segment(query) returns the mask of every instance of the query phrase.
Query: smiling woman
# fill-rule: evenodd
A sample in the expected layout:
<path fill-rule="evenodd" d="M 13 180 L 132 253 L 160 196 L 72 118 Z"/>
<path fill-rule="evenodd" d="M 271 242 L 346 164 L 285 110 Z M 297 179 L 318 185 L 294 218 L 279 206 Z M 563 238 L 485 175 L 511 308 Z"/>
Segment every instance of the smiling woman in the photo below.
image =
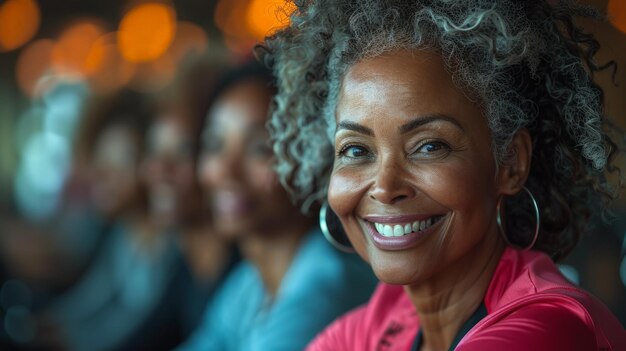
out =
<path fill-rule="evenodd" d="M 468 262 L 483 261 L 492 256 L 486 253 L 501 251 L 494 210 L 500 192 L 514 193 L 520 188 L 526 175 L 530 140 L 527 133 L 520 133 L 524 156 L 516 160 L 524 163 L 512 182 L 510 174 L 496 174 L 496 162 L 492 156 L 488 125 L 479 108 L 454 85 L 439 56 L 433 53 L 403 50 L 361 61 L 350 68 L 345 76 L 339 95 L 336 113 L 338 124 L 335 140 L 336 157 L 330 180 L 328 199 L 330 205 L 341 219 L 354 247 L 370 263 L 380 279 L 389 283 L 418 285 L 438 273 L 437 280 L 442 280 L 450 270 L 440 270 L 455 264 L 462 268 L 447 278 L 453 282 L 464 276 L 471 280 L 477 277 L 467 272 Z M 511 168 L 501 167 L 499 173 L 508 172 Z M 475 266 L 484 270 L 484 264 Z"/>
<path fill-rule="evenodd" d="M 569 1 L 554 5 L 547 1 L 349 1 L 319 0 L 300 2 L 291 17 L 291 26 L 268 38 L 259 56 L 272 67 L 279 85 L 270 126 L 281 179 L 307 211 L 316 201 L 327 202 L 341 222 L 354 250 L 370 265 L 382 283 L 368 304 L 335 322 L 310 345 L 310 350 L 593 350 L 626 348 L 626 332 L 604 305 L 563 278 L 554 263 L 568 254 L 586 230 L 591 215 L 616 196 L 603 172 L 614 170 L 611 162 L 617 148 L 607 133 L 613 130 L 603 114 L 602 93 L 589 74 L 603 69 L 592 59 L 599 44 L 573 24 L 574 15 L 599 17 L 596 12 Z"/>

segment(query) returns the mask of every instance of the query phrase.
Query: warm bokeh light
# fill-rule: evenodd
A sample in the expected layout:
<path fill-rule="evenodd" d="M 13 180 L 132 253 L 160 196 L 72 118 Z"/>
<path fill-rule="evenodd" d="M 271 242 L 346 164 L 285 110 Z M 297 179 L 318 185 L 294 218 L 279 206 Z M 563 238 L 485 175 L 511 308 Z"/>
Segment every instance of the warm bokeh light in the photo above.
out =
<path fill-rule="evenodd" d="M 97 57 L 88 60 L 88 62 L 96 62 L 101 55 L 102 63 L 98 70 L 94 71 L 89 80 L 94 90 L 100 93 L 108 93 L 120 88 L 129 82 L 135 71 L 135 64 L 129 62 L 123 59 L 118 49 L 116 31 L 102 36 L 95 42 L 94 47 L 98 49 L 90 52 Z"/>
<path fill-rule="evenodd" d="M 609 0 L 608 7 L 607 7 L 609 18 L 611 22 L 616 28 L 625 33 L 626 33 L 626 0 Z"/>
<path fill-rule="evenodd" d="M 248 53 L 253 45 L 257 41 L 251 33 L 245 20 L 249 4 L 249 0 L 219 0 L 216 6 L 214 14 L 214 21 L 216 26 L 223 33 L 225 42 L 228 48 L 233 52 L 240 54 L 244 54 Z"/>
<path fill-rule="evenodd" d="M 217 4 L 215 9 L 214 18 L 215 24 L 223 33 L 226 46 L 235 53 L 245 55 L 249 54 L 252 47 L 266 36 L 276 30 L 288 25 L 289 21 L 289 15 L 295 8 L 294 4 L 283 0 L 220 0 Z"/>
<path fill-rule="evenodd" d="M 128 87 L 137 91 L 147 93 L 159 91 L 169 85 L 173 80 L 177 67 L 183 63 L 183 59 L 189 54 L 200 54 L 205 52 L 208 46 L 208 40 L 206 32 L 199 26 L 189 22 L 182 21 L 176 24 L 176 34 L 169 48 L 165 53 L 155 60 L 147 62 L 136 64 L 134 74 L 132 78 L 128 83 Z"/>
<path fill-rule="evenodd" d="M 160 3 L 146 3 L 135 6 L 127 12 L 120 23 L 118 35 L 118 43 L 121 54 L 127 60 L 131 62 L 146 62 L 154 60 L 163 55 L 169 47 L 175 35 L 176 29 L 176 15 L 174 9 L 170 6 Z"/>
<path fill-rule="evenodd" d="M 265 36 L 289 24 L 289 15 L 295 10 L 295 6 L 293 3 L 282 0 L 251 0 L 247 8 L 246 21 L 251 34 L 259 41 L 263 40 Z"/>
<path fill-rule="evenodd" d="M 0 51 L 9 51 L 17 48 L 23 45 L 33 38 L 37 32 L 40 24 L 40 10 L 38 4 L 33 0 L 6 0 L 0 7 Z"/>
<path fill-rule="evenodd" d="M 60 35 L 53 52 L 53 64 L 55 72 L 61 74 L 82 76 L 86 77 L 90 76 L 101 68 L 104 63 L 104 49 L 98 40 L 104 33 L 104 31 L 99 23 L 87 20 L 82 20 L 70 26 Z"/>
<path fill-rule="evenodd" d="M 244 37 L 249 34 L 245 24 L 242 20 L 245 16 L 248 5 L 248 0 L 219 0 L 215 8 L 214 19 L 215 24 L 224 34 L 235 37 Z"/>
<path fill-rule="evenodd" d="M 17 83 L 24 94 L 31 97 L 35 96 L 36 87 L 39 80 L 50 67 L 52 58 L 52 54 L 56 44 L 52 40 L 44 39 L 40 39 L 26 46 L 21 52 L 17 62 L 15 71 Z"/>

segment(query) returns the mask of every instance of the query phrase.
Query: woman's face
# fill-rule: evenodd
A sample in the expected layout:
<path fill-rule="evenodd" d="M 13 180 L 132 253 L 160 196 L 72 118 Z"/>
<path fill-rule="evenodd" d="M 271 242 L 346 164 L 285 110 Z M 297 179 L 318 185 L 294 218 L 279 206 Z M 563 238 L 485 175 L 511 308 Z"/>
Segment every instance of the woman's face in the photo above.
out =
<path fill-rule="evenodd" d="M 368 262 L 381 280 L 397 284 L 415 284 L 427 280 L 451 266 L 470 262 L 478 247 L 498 235 L 495 219 L 498 193 L 495 161 L 492 153 L 490 131 L 480 108 L 456 87 L 438 54 L 421 51 L 395 51 L 379 57 L 362 60 L 351 67 L 344 77 L 336 110 L 335 160 L 328 191 L 329 204 L 338 215 L 355 249 Z"/>
<path fill-rule="evenodd" d="M 112 217 L 117 215 L 136 204 L 138 195 L 137 166 L 139 159 L 139 142 L 138 138 L 131 129 L 123 125 L 114 125 L 102 131 L 95 143 L 92 162 L 93 177 L 91 193 L 95 205 L 100 212 L 107 217 Z"/>
<path fill-rule="evenodd" d="M 181 118 L 172 117 L 160 117 L 151 127 L 148 134 L 147 151 L 147 156 L 144 162 L 142 172 L 147 184 L 150 209 L 154 216 L 166 226 L 185 219 L 184 217 L 194 211 L 194 207 L 197 203 L 196 199 L 198 192 L 195 180 L 193 145 L 193 131 Z"/>
<path fill-rule="evenodd" d="M 265 127 L 268 109 L 271 96 L 264 82 L 251 79 L 237 83 L 225 91 L 216 101 L 209 113 L 208 120 L 203 135 L 203 147 L 199 172 L 200 182 L 208 194 L 216 226 L 222 231 L 232 236 L 245 235 L 250 232 L 267 232 L 285 225 L 294 211 L 285 191 L 281 187 L 273 170 L 273 156 L 269 141 L 269 134 Z"/>

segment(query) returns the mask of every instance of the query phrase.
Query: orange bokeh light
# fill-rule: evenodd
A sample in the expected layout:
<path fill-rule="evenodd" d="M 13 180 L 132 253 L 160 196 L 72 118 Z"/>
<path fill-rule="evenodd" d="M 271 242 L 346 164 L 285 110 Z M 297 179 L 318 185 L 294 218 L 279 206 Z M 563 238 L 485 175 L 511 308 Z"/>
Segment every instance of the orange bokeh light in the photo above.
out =
<path fill-rule="evenodd" d="M 256 41 L 250 31 L 245 20 L 249 1 L 247 0 L 220 0 L 216 6 L 214 14 L 214 21 L 217 27 L 223 33 L 226 46 L 233 52 L 244 55 L 248 54 L 250 50 Z"/>
<path fill-rule="evenodd" d="M 39 27 L 41 18 L 39 6 L 34 0 L 7 0 L 0 7 L 0 51 L 8 51 L 13 50 L 23 45 L 34 37 Z"/>
<path fill-rule="evenodd" d="M 626 0 L 610 0 L 608 4 L 608 8 L 607 8 L 610 21 L 616 28 L 625 33 L 626 33 Z"/>
<path fill-rule="evenodd" d="M 155 60 L 136 64 L 134 74 L 132 78 L 128 83 L 128 87 L 139 92 L 150 93 L 156 92 L 165 88 L 172 82 L 175 76 L 177 67 L 187 55 L 193 53 L 200 54 L 205 52 L 208 46 L 208 38 L 206 32 L 199 26 L 189 22 L 182 21 L 177 23 L 176 28 L 176 34 L 170 46 L 166 52 Z"/>
<path fill-rule="evenodd" d="M 131 8 L 124 16 L 120 24 L 118 34 L 118 44 L 120 52 L 125 59 L 131 62 L 146 62 L 154 60 L 161 56 L 166 52 L 175 36 L 176 28 L 176 15 L 174 10 L 171 6 L 160 3 L 144 3 Z"/>
<path fill-rule="evenodd" d="M 72 25 L 65 30 L 60 36 L 53 52 L 52 60 L 55 72 L 61 74 L 83 76 L 88 77 L 101 68 L 104 63 L 104 49 L 102 43 L 97 40 L 105 33 L 99 24 L 87 20 L 83 20 Z"/>
<path fill-rule="evenodd" d="M 55 47 L 55 43 L 51 40 L 45 39 L 40 39 L 28 45 L 21 51 L 17 61 L 15 70 L 17 83 L 24 94 L 31 97 L 35 97 L 37 83 L 50 67 L 53 51 Z"/>
<path fill-rule="evenodd" d="M 135 64 L 125 61 L 122 57 L 118 50 L 117 41 L 117 32 L 108 33 L 100 37 L 94 44 L 95 49 L 90 52 L 96 57 L 89 58 L 87 62 L 94 62 L 98 61 L 102 62 L 97 70 L 95 70 L 89 80 L 94 90 L 100 93 L 108 93 L 120 88 L 129 82 L 135 72 Z"/>
<path fill-rule="evenodd" d="M 258 40 L 262 40 L 269 34 L 288 25 L 289 23 L 289 15 L 295 10 L 295 6 L 293 3 L 282 0 L 251 0 L 247 8 L 246 21 L 251 35 Z"/>
<path fill-rule="evenodd" d="M 288 25 L 289 21 L 289 14 L 295 9 L 295 5 L 284 0 L 221 0 L 216 4 L 214 19 L 216 25 L 223 33 L 226 46 L 233 52 L 239 54 L 248 55 L 252 47 L 266 36 L 276 30 Z"/>
<path fill-rule="evenodd" d="M 216 6 L 214 16 L 214 21 L 217 27 L 226 35 L 236 37 L 244 37 L 249 36 L 249 32 L 246 27 L 246 23 L 242 23 L 242 20 L 245 16 L 248 4 L 248 0 L 219 0 Z"/>

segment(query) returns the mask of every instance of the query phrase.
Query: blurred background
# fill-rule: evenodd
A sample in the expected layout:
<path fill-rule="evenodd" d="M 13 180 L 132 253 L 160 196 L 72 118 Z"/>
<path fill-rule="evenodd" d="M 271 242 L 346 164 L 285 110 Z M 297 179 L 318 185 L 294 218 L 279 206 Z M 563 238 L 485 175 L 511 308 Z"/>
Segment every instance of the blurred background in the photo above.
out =
<path fill-rule="evenodd" d="M 194 187 L 197 134 L 218 69 L 251 59 L 251 48 L 267 34 L 287 24 L 290 6 L 279 0 L 112 1 L 53 0 L 0 0 L 0 349 L 93 349 L 89 332 L 80 328 L 85 314 L 95 314 L 96 305 L 124 317 L 128 325 L 125 330 L 111 328 L 111 324 L 124 324 L 110 316 L 99 318 L 98 338 L 113 340 L 102 349 L 155 349 L 149 345 L 176 345 L 198 323 L 193 311 L 201 310 L 210 295 L 210 286 L 233 260 L 227 243 L 215 241 L 204 229 L 201 201 L 189 201 Z M 626 194 L 623 190 L 614 207 L 615 219 L 607 224 L 598 220 L 593 229 L 561 267 L 568 276 L 603 300 L 626 325 Z M 584 0 L 608 12 L 608 23 L 581 22 L 603 45 L 597 56 L 599 64 L 613 60 L 619 64 L 615 76 L 609 69 L 595 76 L 597 83 L 604 87 L 607 113 L 620 128 L 626 128 L 626 0 Z M 126 301 L 113 307 L 101 285 L 110 286 L 110 295 L 123 291 Z M 170 330 L 176 324 L 176 335 L 159 335 L 165 339 L 146 341 L 157 330 Z M 124 241 L 122 221 L 138 233 L 131 243 Z M 126 262 L 106 273 L 102 273 L 105 262 Z M 172 239 L 148 233 L 173 232 L 184 233 Z M 150 316 L 165 316 L 162 323 L 146 324 Z M 60 330 L 75 330 L 74 334 L 61 338 Z M 624 156 L 615 161 L 622 169 L 626 169 Z M 178 247 L 175 253 L 168 251 L 171 245 Z"/>

